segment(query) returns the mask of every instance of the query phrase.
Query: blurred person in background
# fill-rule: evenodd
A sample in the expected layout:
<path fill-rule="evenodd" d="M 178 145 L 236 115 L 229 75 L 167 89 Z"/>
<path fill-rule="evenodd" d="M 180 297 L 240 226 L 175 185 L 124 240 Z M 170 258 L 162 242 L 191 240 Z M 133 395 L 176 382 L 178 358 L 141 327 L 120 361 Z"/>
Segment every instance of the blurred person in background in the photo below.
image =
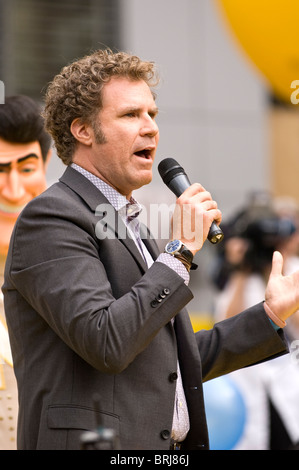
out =
<path fill-rule="evenodd" d="M 46 167 L 50 157 L 50 136 L 45 132 L 39 107 L 32 99 L 26 96 L 19 95 L 6 98 L 5 104 L 0 104 L 0 253 L 0 281 L 2 286 L 4 275 L 4 268 L 11 234 L 18 216 L 26 204 L 36 196 L 46 189 L 46 180 L 45 175 Z M 18 400 L 16 380 L 14 375 L 12 359 L 3 303 L 3 296 L 1 291 L 0 300 L 0 450 L 16 450 L 17 417 L 18 411 Z"/>
<path fill-rule="evenodd" d="M 289 274 L 299 268 L 298 249 L 299 245 L 298 212 L 296 205 L 275 200 L 265 193 L 256 193 L 252 197 L 247 207 L 239 212 L 227 223 L 222 224 L 226 237 L 222 244 L 217 266 L 214 276 L 214 281 L 219 290 L 215 305 L 215 322 L 234 316 L 246 307 L 263 299 L 265 286 L 270 272 L 273 252 L 278 249 L 284 256 L 284 274 Z M 262 450 L 289 449 L 296 445 L 299 440 L 299 366 L 293 362 L 289 355 L 282 358 L 231 373 L 230 377 L 240 388 L 248 411 L 244 432 L 235 449 Z M 289 344 L 296 336 L 296 327 L 299 315 L 295 313 L 285 329 Z"/>

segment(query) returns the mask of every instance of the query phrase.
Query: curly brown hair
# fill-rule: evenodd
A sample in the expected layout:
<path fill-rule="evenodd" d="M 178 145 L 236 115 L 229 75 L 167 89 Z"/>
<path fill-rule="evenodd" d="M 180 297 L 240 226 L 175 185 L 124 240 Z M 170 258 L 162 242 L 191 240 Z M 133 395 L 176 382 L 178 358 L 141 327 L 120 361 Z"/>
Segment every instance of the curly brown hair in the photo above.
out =
<path fill-rule="evenodd" d="M 43 114 L 46 129 L 53 138 L 58 155 L 65 165 L 70 165 L 77 141 L 72 134 L 70 128 L 74 119 L 81 118 L 83 122 L 93 125 L 93 119 L 100 110 L 102 105 L 102 88 L 113 77 L 126 77 L 132 80 L 144 80 L 151 89 L 154 97 L 153 87 L 158 84 L 159 80 L 156 68 L 153 62 L 143 61 L 138 57 L 124 52 L 113 52 L 109 49 L 99 50 L 64 67 L 48 86 L 45 98 L 45 108 Z"/>

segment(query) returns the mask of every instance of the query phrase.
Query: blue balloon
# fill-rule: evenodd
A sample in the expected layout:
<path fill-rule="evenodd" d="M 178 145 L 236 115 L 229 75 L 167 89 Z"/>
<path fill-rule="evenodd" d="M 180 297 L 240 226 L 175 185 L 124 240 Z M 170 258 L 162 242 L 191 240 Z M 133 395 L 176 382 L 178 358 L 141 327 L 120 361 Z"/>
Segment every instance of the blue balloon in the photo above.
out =
<path fill-rule="evenodd" d="M 234 381 L 225 375 L 207 382 L 203 384 L 207 421 L 209 433 L 211 450 L 232 450 L 241 437 L 243 433 L 246 421 L 246 406 L 242 395 Z"/>

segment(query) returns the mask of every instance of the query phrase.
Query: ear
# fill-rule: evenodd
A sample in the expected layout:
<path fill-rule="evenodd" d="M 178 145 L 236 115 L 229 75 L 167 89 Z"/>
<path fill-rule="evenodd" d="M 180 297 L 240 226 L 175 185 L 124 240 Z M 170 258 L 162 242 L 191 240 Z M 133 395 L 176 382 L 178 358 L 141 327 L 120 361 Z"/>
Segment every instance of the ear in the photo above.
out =
<path fill-rule="evenodd" d="M 71 124 L 70 129 L 72 134 L 75 138 L 78 141 L 84 145 L 90 146 L 92 143 L 92 131 L 91 126 L 87 124 L 84 122 L 82 122 L 80 118 L 75 118 Z"/>

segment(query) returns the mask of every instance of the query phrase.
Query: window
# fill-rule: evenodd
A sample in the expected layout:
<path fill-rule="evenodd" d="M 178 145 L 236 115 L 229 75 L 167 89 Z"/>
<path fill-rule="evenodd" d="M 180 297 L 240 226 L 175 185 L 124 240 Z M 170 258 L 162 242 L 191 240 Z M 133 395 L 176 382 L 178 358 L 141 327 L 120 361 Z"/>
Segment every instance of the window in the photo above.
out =
<path fill-rule="evenodd" d="M 48 83 L 60 70 L 64 65 L 97 49 L 109 47 L 113 49 L 121 49 L 119 34 L 119 0 L 55 0 L 4 0 L 0 0 L 0 80 L 4 82 L 6 96 L 13 94 L 26 94 L 37 100 L 41 100 Z"/>

